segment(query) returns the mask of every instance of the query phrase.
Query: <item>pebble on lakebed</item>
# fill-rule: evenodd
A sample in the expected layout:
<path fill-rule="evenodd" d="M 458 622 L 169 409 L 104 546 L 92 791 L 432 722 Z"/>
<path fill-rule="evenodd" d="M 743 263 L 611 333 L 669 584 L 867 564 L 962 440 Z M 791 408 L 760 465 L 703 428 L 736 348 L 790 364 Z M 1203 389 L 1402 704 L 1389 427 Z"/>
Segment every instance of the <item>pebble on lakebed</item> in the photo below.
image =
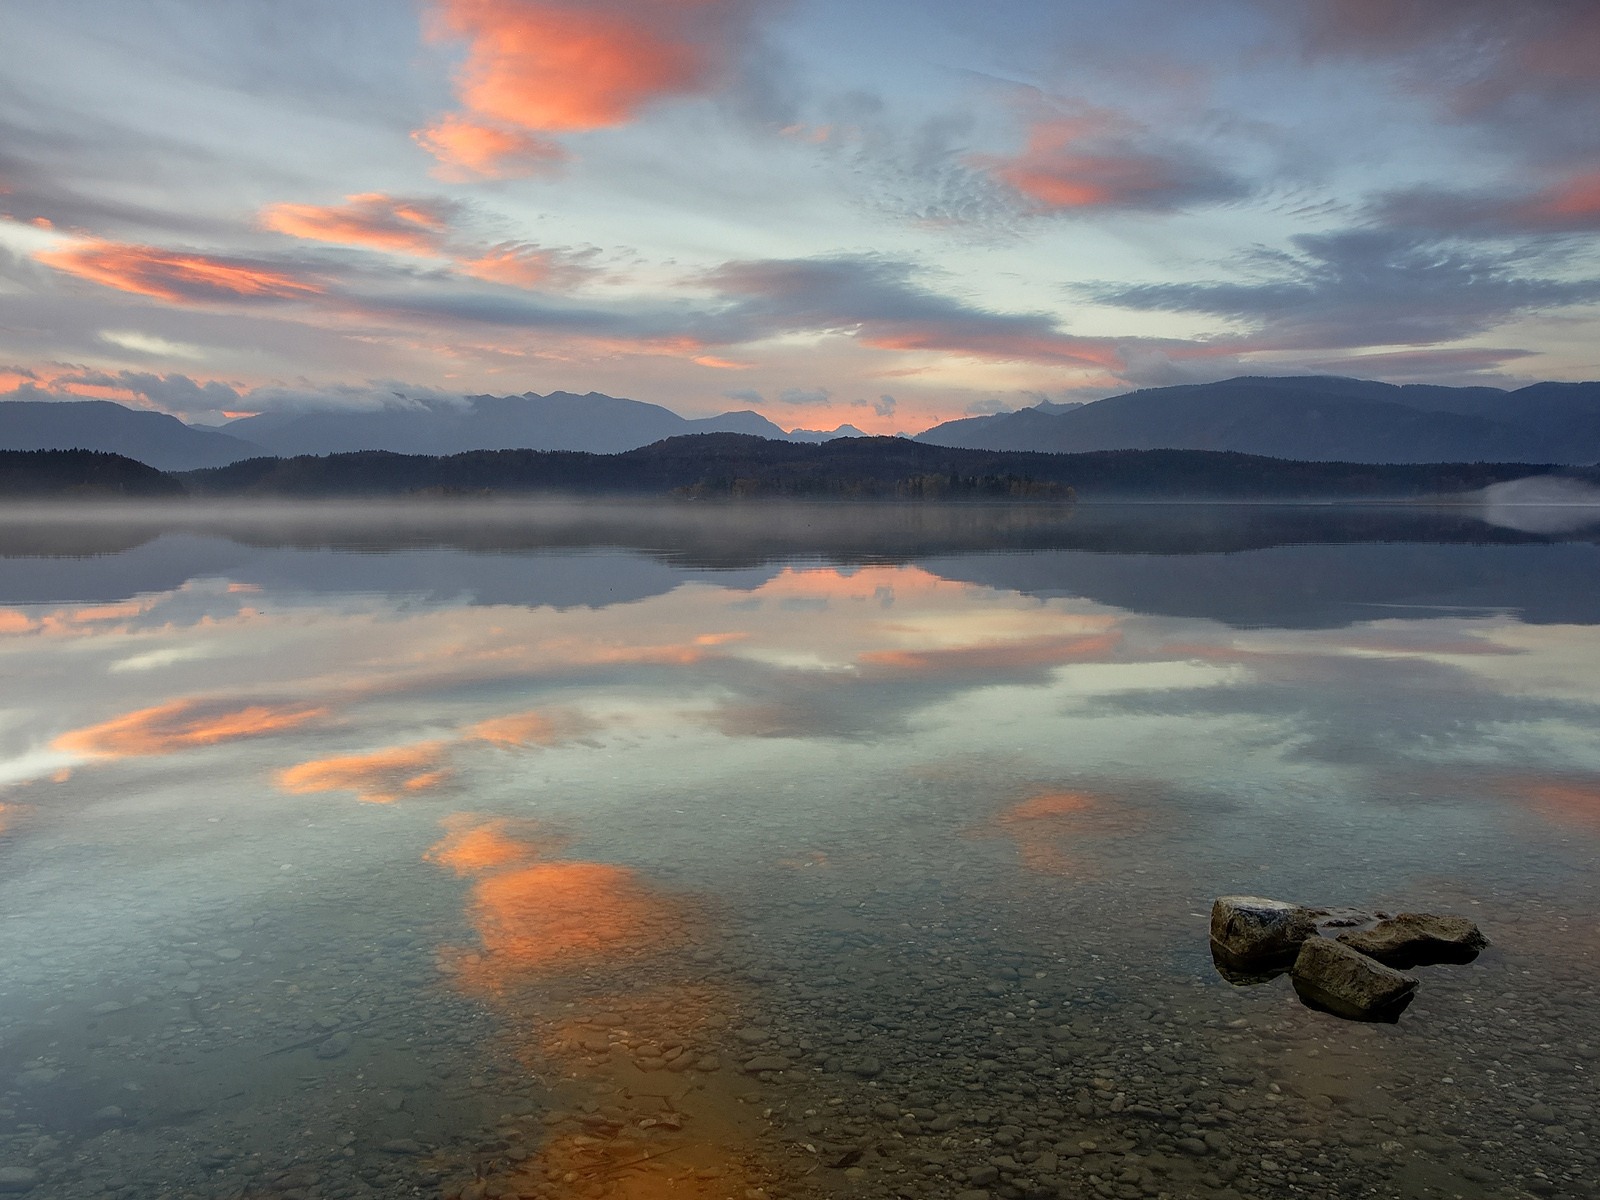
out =
<path fill-rule="evenodd" d="M 1490 943 L 1474 923 L 1467 918 L 1408 912 L 1381 919 L 1344 910 L 1318 909 L 1257 896 L 1226 896 L 1215 899 L 1210 918 L 1210 941 L 1215 967 L 1227 981 L 1240 985 L 1263 984 L 1288 969 L 1296 993 L 1306 1005 L 1352 1020 L 1395 1021 L 1414 997 L 1419 981 L 1401 971 L 1420 965 L 1470 962 Z M 1333 939 L 1322 934 L 1323 926 L 1348 929 Z"/>

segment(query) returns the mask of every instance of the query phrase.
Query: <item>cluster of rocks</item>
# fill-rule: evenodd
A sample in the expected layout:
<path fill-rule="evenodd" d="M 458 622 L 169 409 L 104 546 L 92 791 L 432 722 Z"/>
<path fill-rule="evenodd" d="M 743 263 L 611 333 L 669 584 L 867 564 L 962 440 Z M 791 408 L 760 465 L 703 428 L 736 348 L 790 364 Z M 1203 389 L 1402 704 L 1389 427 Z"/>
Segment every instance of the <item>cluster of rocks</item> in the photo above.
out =
<path fill-rule="evenodd" d="M 1419 965 L 1470 962 L 1489 944 L 1475 923 L 1461 917 L 1409 912 L 1390 917 L 1334 912 L 1256 896 L 1226 896 L 1214 900 L 1210 923 L 1210 942 L 1214 961 L 1224 977 L 1241 984 L 1261 983 L 1287 970 L 1296 993 L 1308 1005 L 1351 1020 L 1394 1022 L 1415 998 L 1419 980 L 1406 972 Z M 1322 936 L 1319 923 L 1346 929 L 1334 937 Z"/>

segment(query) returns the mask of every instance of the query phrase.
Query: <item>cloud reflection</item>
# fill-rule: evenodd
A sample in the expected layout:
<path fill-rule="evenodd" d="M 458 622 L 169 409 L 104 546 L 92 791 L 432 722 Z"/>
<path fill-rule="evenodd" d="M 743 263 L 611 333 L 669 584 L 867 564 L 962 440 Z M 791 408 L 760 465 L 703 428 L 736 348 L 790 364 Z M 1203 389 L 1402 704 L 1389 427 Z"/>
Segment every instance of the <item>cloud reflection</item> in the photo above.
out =
<path fill-rule="evenodd" d="M 632 957 L 680 945 L 686 936 L 686 914 L 680 902 L 650 887 L 633 869 L 614 864 L 545 858 L 562 845 L 529 827 L 504 820 L 489 820 L 474 824 L 457 817 L 446 836 L 427 853 L 428 861 L 476 878 L 467 910 L 480 947 L 445 952 L 463 986 L 488 994 L 503 994 L 542 975 Z"/>
<path fill-rule="evenodd" d="M 598 722 L 574 710 L 532 711 L 488 719 L 469 728 L 465 736 L 469 738 L 505 748 L 550 747 L 560 745 L 588 736 L 601 728 Z"/>
<path fill-rule="evenodd" d="M 292 794 L 309 794 L 336 791 L 353 791 L 361 800 L 372 803 L 391 803 L 405 795 L 434 790 L 448 781 L 451 773 L 444 764 L 448 743 L 444 741 L 427 741 L 360 754 L 331 757 L 307 762 L 279 771 L 275 780 L 281 789 Z"/>
<path fill-rule="evenodd" d="M 1550 774 L 1513 776 L 1499 781 L 1499 791 L 1554 826 L 1600 831 L 1600 777 Z"/>
<path fill-rule="evenodd" d="M 1042 791 L 1003 810 L 990 826 L 974 831 L 983 836 L 1002 835 L 1014 841 L 1022 867 L 1029 871 L 1081 880 L 1102 876 L 1108 859 L 1120 859 L 1122 855 L 1106 856 L 1103 843 L 1108 839 L 1136 835 L 1146 829 L 1146 819 L 1109 795 L 1085 790 Z"/>
<path fill-rule="evenodd" d="M 54 749 L 99 758 L 115 758 L 166 755 L 189 749 L 289 731 L 329 716 L 329 709 L 313 705 L 289 703 L 240 705 L 237 701 L 213 700 L 179 700 L 130 712 L 102 723 L 61 734 L 52 743 Z"/>

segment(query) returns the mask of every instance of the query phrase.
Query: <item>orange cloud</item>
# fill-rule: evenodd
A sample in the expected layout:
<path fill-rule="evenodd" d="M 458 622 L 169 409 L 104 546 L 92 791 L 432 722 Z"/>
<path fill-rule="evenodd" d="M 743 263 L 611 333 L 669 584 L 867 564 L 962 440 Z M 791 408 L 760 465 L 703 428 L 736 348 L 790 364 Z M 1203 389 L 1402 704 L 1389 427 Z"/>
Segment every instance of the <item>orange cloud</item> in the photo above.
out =
<path fill-rule="evenodd" d="M 165 755 L 188 749 L 278 733 L 327 717 L 328 709 L 304 705 L 280 704 L 239 705 L 233 702 L 181 700 L 128 713 L 100 724 L 64 733 L 51 743 L 56 750 L 96 757 L 120 757 Z"/>
<path fill-rule="evenodd" d="M 66 612 L 65 617 L 71 624 L 88 624 L 132 619 L 141 615 L 147 610 L 146 606 L 136 601 L 130 601 L 125 603 L 93 606 L 89 606 Z"/>
<path fill-rule="evenodd" d="M 412 139 L 442 163 L 439 173 L 445 179 L 462 182 L 474 177 L 493 178 L 519 177 L 556 168 L 569 157 L 564 149 L 549 139 L 498 127 L 453 114 L 444 117 L 424 128 L 413 132 Z"/>
<path fill-rule="evenodd" d="M 22 613 L 10 610 L 0 610 L 0 634 L 14 634 L 27 632 L 33 628 L 33 622 Z"/>
<path fill-rule="evenodd" d="M 281 789 L 292 794 L 307 794 L 343 790 L 355 792 L 361 800 L 373 803 L 391 803 L 401 796 L 435 789 L 447 781 L 451 772 L 443 765 L 449 743 L 441 741 L 428 741 L 363 754 L 333 757 L 309 761 L 278 772 L 276 782 Z"/>
<path fill-rule="evenodd" d="M 342 205 L 323 206 L 283 203 L 272 205 L 263 210 L 260 221 L 269 229 L 302 239 L 337 244 L 356 245 L 423 256 L 437 256 L 441 240 L 448 230 L 449 205 L 437 200 L 393 197 L 379 192 L 348 195 Z"/>
<path fill-rule="evenodd" d="M 571 287 L 595 275 L 596 269 L 585 261 L 590 255 L 540 247 L 532 244 L 507 242 L 494 246 L 474 257 L 461 257 L 457 264 L 465 274 L 488 281 L 520 287 Z"/>
<path fill-rule="evenodd" d="M 456 77 L 457 92 L 466 115 L 450 115 L 414 136 L 447 166 L 493 177 L 548 165 L 560 152 L 544 135 L 589 131 L 626 124 L 651 104 L 667 97 L 702 94 L 722 83 L 741 44 L 755 0 L 433 0 L 434 36 L 466 41 L 468 54 Z"/>
<path fill-rule="evenodd" d="M 126 292 L 181 303 L 204 303 L 222 301 L 262 301 L 300 299 L 324 294 L 323 287 L 274 268 L 247 261 L 125 243 L 92 240 L 35 252 L 35 260 L 63 272 Z"/>
<path fill-rule="evenodd" d="M 466 732 L 466 737 L 506 748 L 524 748 L 532 746 L 554 746 L 591 734 L 600 728 L 598 723 L 580 713 L 570 710 L 529 711 L 490 719 L 470 727 Z"/>

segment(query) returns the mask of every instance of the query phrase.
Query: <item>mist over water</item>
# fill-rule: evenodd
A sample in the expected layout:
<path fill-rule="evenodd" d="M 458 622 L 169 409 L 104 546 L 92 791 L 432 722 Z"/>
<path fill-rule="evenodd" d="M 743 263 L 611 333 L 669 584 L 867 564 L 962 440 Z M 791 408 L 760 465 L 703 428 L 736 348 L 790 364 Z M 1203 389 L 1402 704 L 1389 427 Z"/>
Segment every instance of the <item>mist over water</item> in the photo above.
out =
<path fill-rule="evenodd" d="M 1492 524 L 1467 509 L 512 504 L 13 514 L 0 539 L 0 1155 L 48 1196 L 609 1196 L 1430 1195 L 1586 1195 L 1600 1011 L 1592 980 L 1596 849 L 1600 842 L 1600 545 L 1585 533 Z M 1211 897 L 1240 891 L 1328 905 L 1458 912 L 1480 922 L 1493 947 L 1471 966 L 1430 968 L 1399 1025 L 1355 1025 L 1299 1006 L 1283 981 L 1235 989 L 1213 971 L 1204 939 Z"/>
<path fill-rule="evenodd" d="M 1559 534 L 1600 527 L 1600 489 L 1583 481 L 1556 476 L 1544 475 L 1489 486 L 1480 494 L 1484 520 L 1499 527 L 1540 534 Z"/>

